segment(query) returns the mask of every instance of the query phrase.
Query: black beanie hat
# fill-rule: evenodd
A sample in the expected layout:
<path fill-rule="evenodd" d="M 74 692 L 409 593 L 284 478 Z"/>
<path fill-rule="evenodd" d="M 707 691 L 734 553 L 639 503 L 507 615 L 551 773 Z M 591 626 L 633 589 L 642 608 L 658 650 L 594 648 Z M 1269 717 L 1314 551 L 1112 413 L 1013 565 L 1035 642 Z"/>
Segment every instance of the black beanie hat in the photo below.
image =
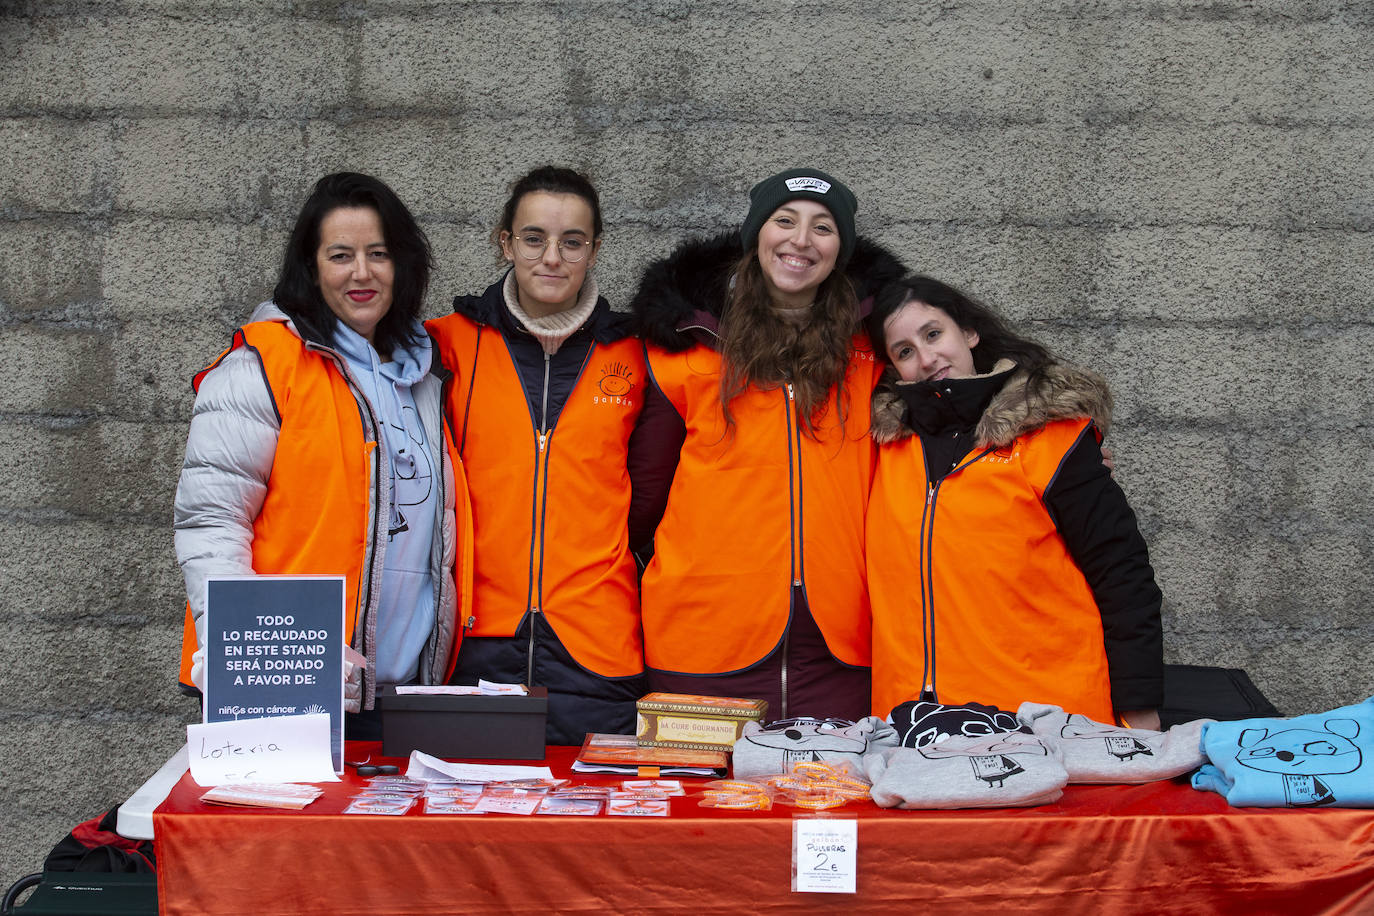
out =
<path fill-rule="evenodd" d="M 817 201 L 829 209 L 835 221 L 841 244 L 835 269 L 843 269 L 854 249 L 856 236 L 854 216 L 858 208 L 857 200 L 851 190 L 841 182 L 824 172 L 808 168 L 793 168 L 760 181 L 750 191 L 750 207 L 741 229 L 741 242 L 746 252 L 754 248 L 762 225 L 779 207 L 791 200 L 806 199 Z"/>

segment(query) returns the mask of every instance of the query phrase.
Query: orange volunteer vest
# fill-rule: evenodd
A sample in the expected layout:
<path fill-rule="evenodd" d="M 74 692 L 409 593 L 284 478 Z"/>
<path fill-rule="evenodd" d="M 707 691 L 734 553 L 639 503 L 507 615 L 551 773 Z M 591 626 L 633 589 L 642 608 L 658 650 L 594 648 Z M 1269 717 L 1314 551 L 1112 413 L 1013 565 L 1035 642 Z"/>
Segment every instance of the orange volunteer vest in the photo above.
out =
<path fill-rule="evenodd" d="M 1058 420 L 984 456 L 976 449 L 930 494 L 919 436 L 881 447 L 868 516 L 868 578 L 873 608 L 873 714 L 885 717 L 898 703 L 918 697 L 932 677 L 940 703 L 982 702 L 1015 712 L 1022 701 L 1050 703 L 1105 723 L 1114 721 L 1101 617 L 1090 589 L 1060 537 L 1041 499 L 1062 461 L 1090 421 Z M 934 622 L 931 673 L 926 673 L 927 648 L 922 609 Z"/>
<path fill-rule="evenodd" d="M 751 387 L 730 404 L 735 426 L 727 430 L 719 401 L 721 355 L 700 344 L 679 354 L 647 346 L 653 379 L 684 420 L 687 430 L 665 512 L 655 536 L 655 553 L 641 584 L 646 663 L 654 669 L 688 674 L 721 674 L 745 669 L 765 658 L 781 641 L 789 624 L 792 584 L 803 585 L 812 614 L 835 658 L 859 667 L 870 664 L 870 617 L 864 566 L 864 514 L 874 466 L 874 449 L 868 436 L 869 400 L 878 373 L 872 354 L 860 334 L 846 375 L 847 413 L 842 428 L 838 422 L 837 393 L 833 393 L 814 440 L 804 433 L 787 386 L 767 391 Z"/>
<path fill-rule="evenodd" d="M 643 671 L 636 569 L 627 538 L 630 488 L 627 466 L 628 442 L 641 408 L 645 371 L 639 341 L 629 338 L 609 344 L 594 343 L 553 429 L 541 435 L 506 344 L 499 330 L 453 314 L 426 323 L 452 376 L 445 393 L 445 407 L 466 468 L 474 518 L 474 601 L 467 634 L 479 637 L 513 637 L 526 614 L 541 613 L 577 664 L 602 677 L 630 677 Z"/>
<path fill-rule="evenodd" d="M 346 588 L 345 629 L 353 646 L 360 594 L 370 602 L 369 588 L 380 581 L 380 569 L 364 568 L 374 556 L 368 545 L 370 518 L 369 491 L 373 485 L 376 442 L 365 437 L 358 400 L 330 356 L 310 348 L 281 321 L 261 321 L 239 328 L 228 350 L 194 378 L 194 388 L 232 350 L 247 345 L 258 353 L 280 421 L 280 431 L 265 499 L 253 526 L 253 568 L 256 573 L 344 575 Z M 446 482 L 451 478 L 458 512 L 456 535 L 460 540 L 456 562 L 457 582 L 462 583 L 469 570 L 465 482 L 445 430 L 453 474 L 445 474 Z M 197 646 L 194 622 L 188 605 L 184 625 L 180 681 L 190 686 L 191 655 Z M 446 671 L 452 671 L 461 634 L 455 625 L 452 646 L 446 650 Z M 464 607 L 467 588 L 454 591 L 460 610 Z"/>

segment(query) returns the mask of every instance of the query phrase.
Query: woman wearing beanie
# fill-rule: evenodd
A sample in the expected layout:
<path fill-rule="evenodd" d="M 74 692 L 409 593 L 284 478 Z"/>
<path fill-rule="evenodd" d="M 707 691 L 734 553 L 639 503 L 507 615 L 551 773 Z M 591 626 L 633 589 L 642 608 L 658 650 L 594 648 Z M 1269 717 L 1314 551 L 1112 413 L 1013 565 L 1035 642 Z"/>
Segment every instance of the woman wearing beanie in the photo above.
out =
<path fill-rule="evenodd" d="M 426 323 L 452 376 L 444 400 L 471 486 L 475 552 L 475 596 L 453 682 L 474 683 L 478 678 L 547 687 L 549 694 L 546 739 L 549 744 L 580 745 L 586 732 L 630 733 L 634 730 L 635 702 L 644 692 L 636 571 L 626 532 L 630 495 L 626 465 L 630 436 L 640 413 L 646 376 L 640 344 L 629 335 L 629 315 L 612 312 L 591 274 L 601 247 L 602 219 L 597 192 L 584 174 L 546 165 L 515 181 L 493 237 L 506 271 L 480 295 L 455 298 L 453 314 Z"/>
<path fill-rule="evenodd" d="M 904 271 L 891 255 L 855 235 L 856 198 L 844 184 L 818 169 L 798 167 L 764 179 L 751 190 L 748 214 L 740 231 L 685 243 L 669 257 L 650 266 L 631 307 L 643 338 L 650 376 L 639 437 L 647 444 L 633 456 L 632 543 L 653 553 L 641 585 L 645 659 L 651 690 L 764 699 L 771 718 L 809 716 L 862 717 L 869 709 L 870 620 L 864 569 L 864 516 L 875 457 L 867 433 L 876 362 L 861 326 L 861 302 Z"/>
<path fill-rule="evenodd" d="M 885 716 L 899 703 L 918 698 L 952 705 L 976 701 L 1015 711 L 1023 701 L 1052 704 L 1097 721 L 1157 729 L 1163 675 L 1160 594 L 1134 514 L 1103 462 L 1099 442 L 1110 420 L 1111 396 L 1102 377 L 1055 360 L 1043 347 L 1011 332 L 996 313 L 950 286 L 926 277 L 911 277 L 889 284 L 878 296 L 868 323 L 878 350 L 890 364 L 872 401 L 872 432 L 880 453 L 867 521 L 869 579 L 873 604 L 873 713 Z"/>

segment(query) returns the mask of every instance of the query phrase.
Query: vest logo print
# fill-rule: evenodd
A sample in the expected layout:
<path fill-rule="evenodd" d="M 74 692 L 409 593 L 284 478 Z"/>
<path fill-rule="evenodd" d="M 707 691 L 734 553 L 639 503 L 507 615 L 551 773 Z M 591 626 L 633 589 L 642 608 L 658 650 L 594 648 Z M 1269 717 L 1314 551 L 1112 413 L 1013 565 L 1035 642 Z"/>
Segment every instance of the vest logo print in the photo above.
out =
<path fill-rule="evenodd" d="M 594 403 L 622 405 L 629 407 L 634 403 L 629 396 L 633 390 L 633 373 L 629 366 L 620 362 L 613 362 L 602 366 L 601 376 L 597 382 L 597 388 L 600 393 L 593 398 Z"/>
<path fill-rule="evenodd" d="M 804 191 L 811 191 L 822 194 L 827 193 L 831 187 L 830 183 L 816 177 L 795 177 L 786 179 L 785 183 L 789 191 L 793 192 Z"/>

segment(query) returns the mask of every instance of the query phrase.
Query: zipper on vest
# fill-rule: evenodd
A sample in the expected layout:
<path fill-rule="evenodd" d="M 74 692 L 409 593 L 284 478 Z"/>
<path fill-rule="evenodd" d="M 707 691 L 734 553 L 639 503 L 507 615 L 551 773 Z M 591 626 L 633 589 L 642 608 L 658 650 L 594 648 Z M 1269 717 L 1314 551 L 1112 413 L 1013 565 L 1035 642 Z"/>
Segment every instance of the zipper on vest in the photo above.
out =
<path fill-rule="evenodd" d="M 800 441 L 800 427 L 796 419 L 794 389 L 792 383 L 785 383 L 789 450 L 789 492 L 791 552 L 791 581 L 793 586 L 803 585 L 801 500 L 802 480 Z"/>
<path fill-rule="evenodd" d="M 548 410 L 552 355 L 545 350 L 541 396 L 540 413 L 537 432 L 537 445 L 532 513 L 530 571 L 530 598 L 528 612 L 531 616 L 529 638 L 527 648 L 527 671 L 525 684 L 534 684 L 534 657 L 537 631 L 536 618 L 541 613 L 544 522 L 544 514 L 547 504 L 547 483 L 549 430 L 548 425 Z"/>
<path fill-rule="evenodd" d="M 786 395 L 785 410 L 789 459 L 789 536 L 790 540 L 791 586 L 789 590 L 789 615 L 781 646 L 780 685 L 780 718 L 787 718 L 789 714 L 789 669 L 790 635 L 792 615 L 795 610 L 795 597 L 803 588 L 802 523 L 801 502 L 802 480 L 799 424 L 796 419 L 795 392 L 793 385 L 788 381 L 784 386 Z"/>
<path fill-rule="evenodd" d="M 383 497 L 382 474 L 388 460 L 381 446 L 377 420 L 370 403 L 341 355 L 331 348 L 306 341 L 306 349 L 320 352 L 331 358 L 354 398 L 359 412 L 365 440 L 374 444 L 370 469 L 372 480 L 370 535 L 364 549 L 364 562 L 360 575 L 353 633 L 349 643 L 357 641 L 359 652 L 369 661 L 362 674 L 363 700 L 364 704 L 371 690 L 375 690 L 376 650 L 368 632 L 369 619 L 373 617 L 370 608 L 372 597 L 372 583 L 375 575 L 381 518 L 381 501 Z"/>
<path fill-rule="evenodd" d="M 928 480 L 928 490 L 922 513 L 919 553 L 922 601 L 923 653 L 924 668 L 922 678 L 924 687 L 920 699 L 931 702 L 939 702 L 936 687 L 935 599 L 933 581 L 933 551 L 935 512 L 940 488 L 946 480 L 992 452 L 993 448 L 987 448 L 963 463 L 957 465 L 946 474 L 933 481 Z"/>

